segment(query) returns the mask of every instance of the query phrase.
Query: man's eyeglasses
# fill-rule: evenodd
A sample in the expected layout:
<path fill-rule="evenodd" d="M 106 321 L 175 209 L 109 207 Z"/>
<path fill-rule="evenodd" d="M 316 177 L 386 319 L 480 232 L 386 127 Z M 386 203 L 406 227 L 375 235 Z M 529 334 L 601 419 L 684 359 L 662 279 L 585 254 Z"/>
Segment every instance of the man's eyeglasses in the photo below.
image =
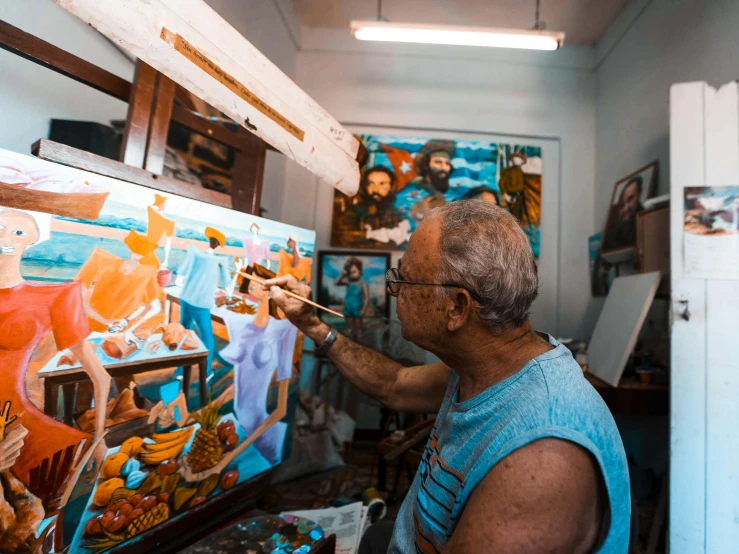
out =
<path fill-rule="evenodd" d="M 466 287 L 462 285 L 454 283 L 439 283 L 415 282 L 403 280 L 398 268 L 391 268 L 386 273 L 385 278 L 388 292 L 393 296 L 397 296 L 401 285 L 416 285 L 455 288 L 460 288 L 466 290 L 475 301 L 479 304 L 481 301 L 478 295 L 471 291 Z"/>

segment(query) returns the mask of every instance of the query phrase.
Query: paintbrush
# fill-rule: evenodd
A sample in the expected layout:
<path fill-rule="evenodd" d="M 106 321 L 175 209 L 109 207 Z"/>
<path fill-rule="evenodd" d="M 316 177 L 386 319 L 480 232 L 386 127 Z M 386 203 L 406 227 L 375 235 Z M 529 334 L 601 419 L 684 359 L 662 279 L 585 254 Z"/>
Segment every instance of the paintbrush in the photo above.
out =
<path fill-rule="evenodd" d="M 282 289 L 286 295 L 334 315 L 344 319 L 344 317 L 342 314 L 320 305 L 308 299 L 284 289 Z M 266 281 L 263 279 L 255 275 L 246 273 L 239 271 L 238 273 L 242 276 L 259 284 L 264 285 Z"/>

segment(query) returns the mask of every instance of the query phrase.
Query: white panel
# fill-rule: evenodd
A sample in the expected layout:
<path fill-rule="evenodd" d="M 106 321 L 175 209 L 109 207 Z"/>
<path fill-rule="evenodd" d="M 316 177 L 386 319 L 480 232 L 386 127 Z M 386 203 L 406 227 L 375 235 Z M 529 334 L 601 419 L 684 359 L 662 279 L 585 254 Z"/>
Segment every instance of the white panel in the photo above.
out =
<path fill-rule="evenodd" d="M 705 182 L 704 165 L 704 96 L 716 94 L 703 83 L 690 83 L 672 86 L 670 95 L 671 203 L 671 251 L 672 309 L 670 433 L 670 505 L 669 544 L 671 554 L 701 554 L 705 547 L 705 447 L 706 435 L 705 420 L 706 400 L 705 365 L 706 361 L 705 328 L 705 282 L 682 280 L 683 190 L 685 186 L 695 186 Z M 691 314 L 690 320 L 686 321 L 679 316 L 683 306 L 681 300 L 686 301 Z"/>
<path fill-rule="evenodd" d="M 739 541 L 739 418 L 739 359 L 736 353 L 737 330 L 736 322 L 739 311 L 739 281 L 709 281 L 707 283 L 706 307 L 706 366 L 707 370 L 706 391 L 706 552 L 718 554 L 738 549 Z M 731 82 L 706 99 L 706 138 L 705 143 L 706 185 L 739 185 L 739 134 L 738 87 L 736 82 Z"/>
<path fill-rule="evenodd" d="M 627 362 L 636 345 L 637 338 L 654 298 L 661 276 L 659 272 L 653 272 L 618 278 L 613 281 L 588 347 L 588 364 L 591 372 L 599 378 L 615 387 L 619 382 Z"/>

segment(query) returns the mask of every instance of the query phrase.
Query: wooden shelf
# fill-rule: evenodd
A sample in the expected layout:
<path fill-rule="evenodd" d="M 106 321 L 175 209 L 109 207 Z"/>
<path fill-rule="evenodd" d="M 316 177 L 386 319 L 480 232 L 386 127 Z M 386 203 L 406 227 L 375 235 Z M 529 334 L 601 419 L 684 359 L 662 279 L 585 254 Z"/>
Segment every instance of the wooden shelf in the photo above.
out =
<path fill-rule="evenodd" d="M 589 373 L 585 373 L 586 378 L 600 394 L 613 414 L 656 415 L 667 415 L 669 411 L 669 385 L 646 384 L 633 380 L 622 380 L 618 387 L 614 387 Z"/>

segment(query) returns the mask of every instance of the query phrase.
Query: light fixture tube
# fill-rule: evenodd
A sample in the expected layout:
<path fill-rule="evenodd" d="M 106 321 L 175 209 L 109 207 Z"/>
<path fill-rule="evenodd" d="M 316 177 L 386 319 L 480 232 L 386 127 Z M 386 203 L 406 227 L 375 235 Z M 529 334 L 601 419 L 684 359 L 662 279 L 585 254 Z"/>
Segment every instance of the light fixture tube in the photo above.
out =
<path fill-rule="evenodd" d="M 555 51 L 563 45 L 565 36 L 564 32 L 552 32 L 541 30 L 509 29 L 478 27 L 415 24 L 373 21 L 352 21 L 350 25 L 354 38 L 359 40 L 392 42 L 491 47 Z"/>

